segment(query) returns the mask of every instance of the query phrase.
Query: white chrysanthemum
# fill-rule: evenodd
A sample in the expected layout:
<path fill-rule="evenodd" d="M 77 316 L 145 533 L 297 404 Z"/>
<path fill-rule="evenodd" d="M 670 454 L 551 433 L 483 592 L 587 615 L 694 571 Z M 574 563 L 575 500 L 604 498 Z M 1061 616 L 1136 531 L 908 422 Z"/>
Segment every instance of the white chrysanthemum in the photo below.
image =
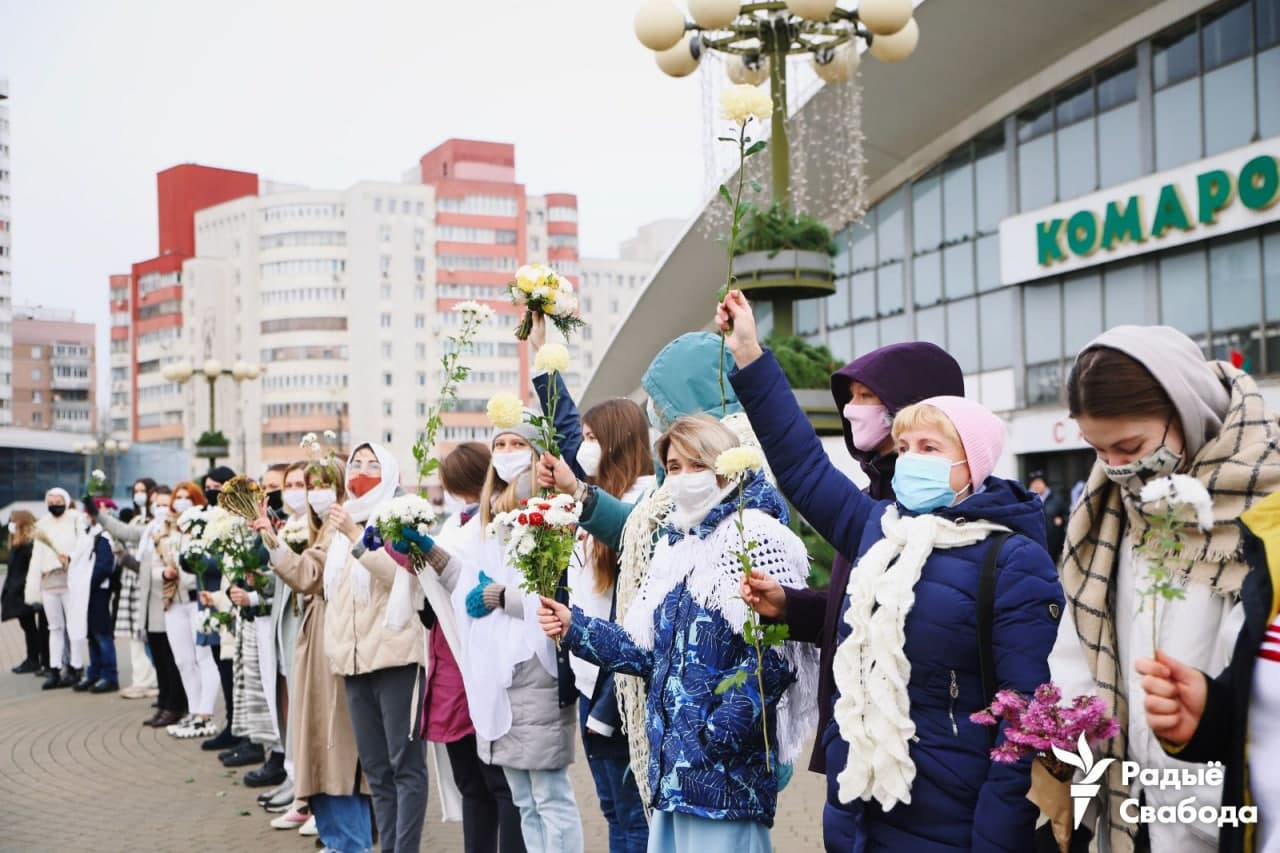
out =
<path fill-rule="evenodd" d="M 1212 530 L 1214 522 L 1212 499 L 1205 486 L 1197 479 L 1187 475 L 1176 474 L 1151 481 L 1142 488 L 1141 497 L 1142 503 L 1156 503 L 1163 500 L 1171 507 L 1190 507 L 1195 513 L 1197 525 L 1204 531 Z"/>
<path fill-rule="evenodd" d="M 546 372 L 563 373 L 569 368 L 570 356 L 568 349 L 561 344 L 553 342 L 542 346 L 535 355 L 534 366 L 536 370 Z"/>
<path fill-rule="evenodd" d="M 309 541 L 310 532 L 308 522 L 304 515 L 289 519 L 282 529 L 281 536 L 284 542 L 291 545 L 304 544 Z"/>
<path fill-rule="evenodd" d="M 337 435 L 335 431 L 329 430 L 325 430 L 323 434 L 326 439 L 331 440 L 337 440 Z"/>
<path fill-rule="evenodd" d="M 579 303 L 576 296 L 570 291 L 557 293 L 552 312 L 555 316 L 566 317 L 573 315 L 577 311 Z"/>
<path fill-rule="evenodd" d="M 489 306 L 473 300 L 467 300 L 455 306 L 454 310 L 466 316 L 473 316 L 481 323 L 487 322 L 494 314 L 493 309 Z"/>
<path fill-rule="evenodd" d="M 100 469 L 94 469 L 91 473 L 92 478 L 98 480 L 106 480 L 105 473 Z"/>
<path fill-rule="evenodd" d="M 762 121 L 770 118 L 774 106 L 769 93 L 760 87 L 747 84 L 739 84 L 727 88 L 721 95 L 721 112 L 724 119 L 743 125 L 754 116 Z"/>
<path fill-rule="evenodd" d="M 300 446 L 305 447 L 317 441 L 317 434 L 314 432 L 309 432 L 303 436 Z"/>
<path fill-rule="evenodd" d="M 524 421 L 524 408 L 518 397 L 508 392 L 498 392 L 487 402 L 486 411 L 489 421 L 496 427 L 503 429 L 511 429 Z"/>
<path fill-rule="evenodd" d="M 762 454 L 757 448 L 740 446 L 725 451 L 718 456 L 715 462 L 715 472 L 720 477 L 731 480 L 740 479 L 748 473 L 759 470 L 764 466 L 764 459 Z"/>
<path fill-rule="evenodd" d="M 532 299 L 550 300 L 554 291 L 545 286 L 538 286 L 532 291 L 531 295 Z"/>

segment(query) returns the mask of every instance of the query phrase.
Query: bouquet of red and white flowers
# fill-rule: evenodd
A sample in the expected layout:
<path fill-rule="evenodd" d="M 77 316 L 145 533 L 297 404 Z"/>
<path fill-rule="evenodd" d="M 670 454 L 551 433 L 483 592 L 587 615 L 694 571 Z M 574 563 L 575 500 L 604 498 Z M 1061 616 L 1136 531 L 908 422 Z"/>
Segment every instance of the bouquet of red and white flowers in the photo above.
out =
<path fill-rule="evenodd" d="M 582 507 L 569 495 L 560 494 L 523 500 L 517 509 L 496 515 L 490 526 L 490 533 L 505 532 L 507 536 L 505 555 L 508 561 L 520 569 L 522 577 L 521 588 L 528 592 L 547 597 L 554 597 L 573 551 L 576 540 L 576 530 Z"/>

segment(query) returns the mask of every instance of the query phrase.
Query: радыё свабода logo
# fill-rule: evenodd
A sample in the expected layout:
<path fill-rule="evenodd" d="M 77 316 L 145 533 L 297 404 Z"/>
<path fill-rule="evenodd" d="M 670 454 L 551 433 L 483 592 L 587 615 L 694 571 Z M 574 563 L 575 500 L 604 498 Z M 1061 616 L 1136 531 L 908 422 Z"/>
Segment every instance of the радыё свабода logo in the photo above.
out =
<path fill-rule="evenodd" d="M 1081 733 L 1077 745 L 1077 753 L 1068 752 L 1056 746 L 1052 747 L 1053 754 L 1060 761 L 1082 772 L 1084 777 L 1071 785 L 1070 792 L 1073 802 L 1073 811 L 1074 827 L 1078 829 L 1082 823 L 1088 806 L 1097 795 L 1100 789 L 1099 781 L 1108 768 L 1116 759 L 1109 757 L 1095 763 L 1093 755 L 1084 733 Z"/>

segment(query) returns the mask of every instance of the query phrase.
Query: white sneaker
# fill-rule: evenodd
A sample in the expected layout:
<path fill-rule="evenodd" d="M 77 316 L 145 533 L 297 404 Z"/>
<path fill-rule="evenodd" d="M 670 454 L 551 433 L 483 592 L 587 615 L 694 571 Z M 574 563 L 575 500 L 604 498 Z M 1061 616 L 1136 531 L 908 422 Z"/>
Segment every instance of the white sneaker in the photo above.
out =
<path fill-rule="evenodd" d="M 178 730 L 174 735 L 180 739 L 184 739 L 205 738 L 214 736 L 218 733 L 218 729 L 212 719 L 197 719 L 193 720 L 189 726 Z"/>
<path fill-rule="evenodd" d="M 175 736 L 179 730 L 184 729 L 191 725 L 195 718 L 193 714 L 188 714 L 176 723 L 166 727 L 166 732 L 171 735 Z"/>
<path fill-rule="evenodd" d="M 277 817 L 269 823 L 275 829 L 281 830 L 294 829 L 299 829 L 305 826 L 310 819 L 310 813 L 299 809 L 293 809 L 288 812 Z"/>
<path fill-rule="evenodd" d="M 318 836 L 318 830 L 316 827 L 315 818 L 313 814 L 299 830 L 299 835 L 306 837 Z"/>

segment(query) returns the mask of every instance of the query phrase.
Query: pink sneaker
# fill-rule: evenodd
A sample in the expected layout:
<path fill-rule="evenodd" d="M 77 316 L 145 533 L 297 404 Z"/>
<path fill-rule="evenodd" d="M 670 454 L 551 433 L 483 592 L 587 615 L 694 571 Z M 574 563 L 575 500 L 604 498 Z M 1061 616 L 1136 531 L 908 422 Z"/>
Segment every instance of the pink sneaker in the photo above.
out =
<path fill-rule="evenodd" d="M 306 824 L 310 817 L 310 811 L 304 808 L 294 808 L 288 812 L 272 820 L 270 824 L 274 829 L 284 830 L 297 829 Z"/>

